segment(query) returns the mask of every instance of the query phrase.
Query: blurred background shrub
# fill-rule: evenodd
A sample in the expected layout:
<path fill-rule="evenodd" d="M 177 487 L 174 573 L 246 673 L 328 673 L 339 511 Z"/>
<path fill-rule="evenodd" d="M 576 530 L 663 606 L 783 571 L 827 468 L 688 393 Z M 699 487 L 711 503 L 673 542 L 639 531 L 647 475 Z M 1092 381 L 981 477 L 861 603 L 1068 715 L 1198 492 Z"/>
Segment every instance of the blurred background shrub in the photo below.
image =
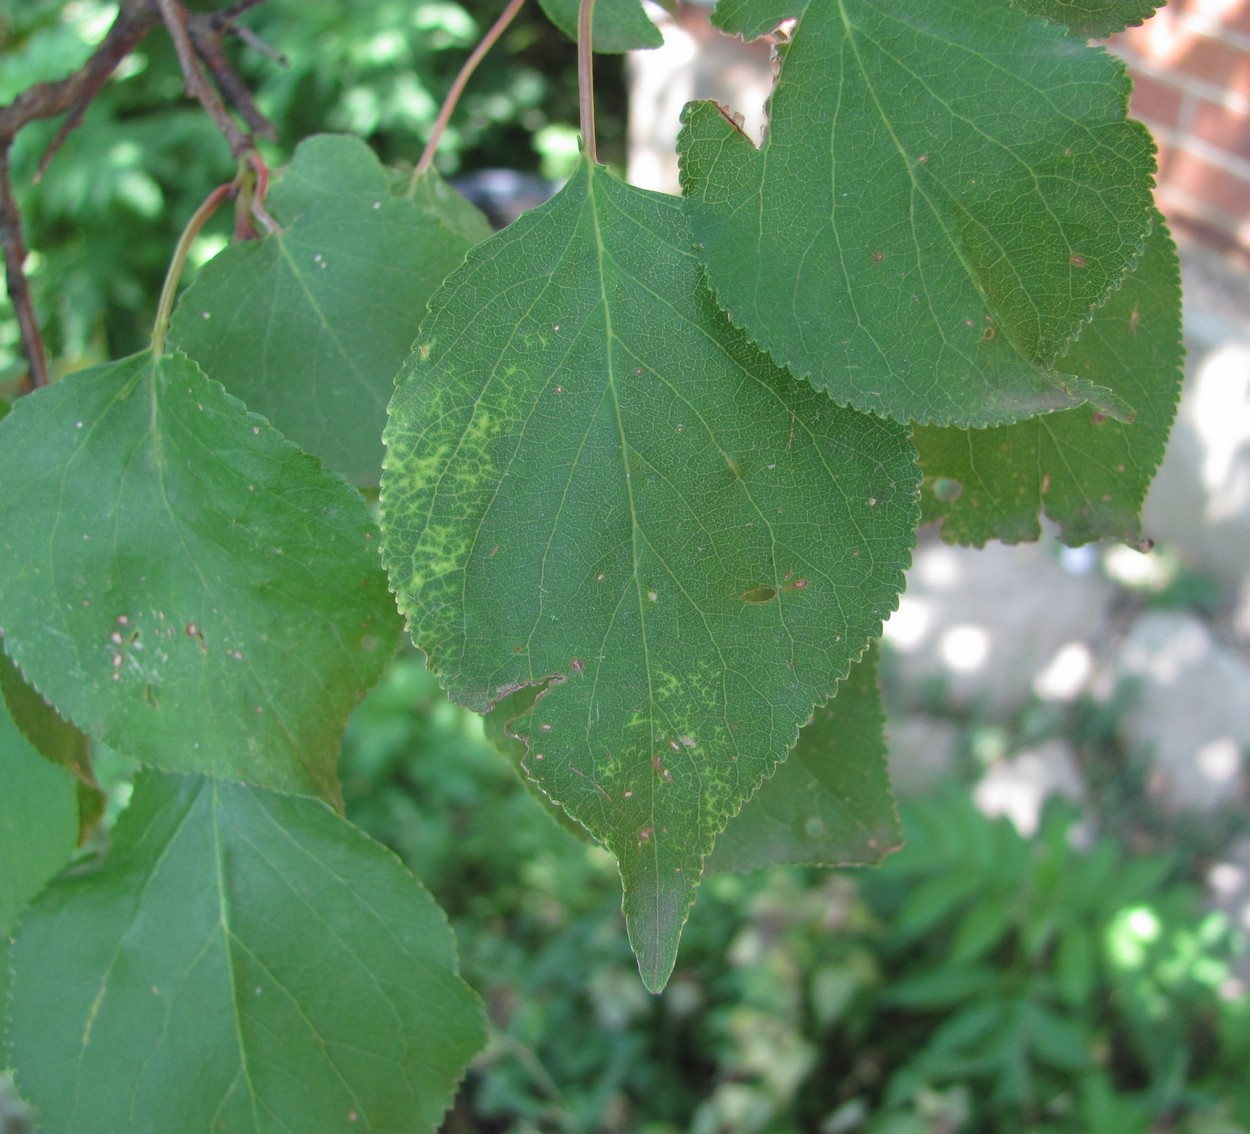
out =
<path fill-rule="evenodd" d="M 449 913 L 459 937 L 465 975 L 484 997 L 494 1027 L 490 1047 L 476 1062 L 445 1130 L 667 1134 L 933 1134 L 967 1132 L 1235 1134 L 1250 1129 L 1250 1005 L 1237 974 L 1239 938 L 1226 916 L 1207 910 L 1198 884 L 1204 850 L 1182 842 L 1165 852 L 1132 853 L 1123 826 L 1095 836 L 1075 810 L 1051 803 L 1032 838 L 976 809 L 959 777 L 903 804 L 908 845 L 878 869 L 850 872 L 791 869 L 706 879 L 688 925 L 672 984 L 660 999 L 645 994 L 625 939 L 613 860 L 555 824 L 484 737 L 480 720 L 448 704 L 418 658 L 405 655 L 359 709 L 348 732 L 343 769 L 349 816 L 396 849 Z"/>

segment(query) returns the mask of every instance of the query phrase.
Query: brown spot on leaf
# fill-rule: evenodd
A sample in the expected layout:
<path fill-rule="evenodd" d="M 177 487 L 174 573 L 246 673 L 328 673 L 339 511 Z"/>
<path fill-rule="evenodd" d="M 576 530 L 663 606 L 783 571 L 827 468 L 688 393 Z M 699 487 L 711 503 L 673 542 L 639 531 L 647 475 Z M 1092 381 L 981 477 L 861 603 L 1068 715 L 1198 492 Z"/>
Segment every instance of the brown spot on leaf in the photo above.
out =
<path fill-rule="evenodd" d="M 748 137 L 743 127 L 745 120 L 742 114 L 734 111 L 721 103 L 714 103 L 717 110 L 721 115 L 733 128 L 738 133 L 744 137 Z"/>

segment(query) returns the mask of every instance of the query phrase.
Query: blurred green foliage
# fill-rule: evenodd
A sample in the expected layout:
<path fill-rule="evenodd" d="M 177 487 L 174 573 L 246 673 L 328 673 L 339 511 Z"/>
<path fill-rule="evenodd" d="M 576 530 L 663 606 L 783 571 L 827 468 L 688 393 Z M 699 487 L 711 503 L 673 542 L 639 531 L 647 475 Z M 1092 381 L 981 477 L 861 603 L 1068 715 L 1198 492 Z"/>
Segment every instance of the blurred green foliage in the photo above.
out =
<path fill-rule="evenodd" d="M 61 121 L 34 123 L 20 134 L 13 150 L 13 175 L 31 253 L 28 269 L 55 374 L 124 355 L 145 346 L 162 279 L 180 230 L 211 189 L 235 173 L 228 148 L 206 115 L 188 99 L 169 37 L 159 28 L 127 59 L 87 112 L 85 127 L 70 135 L 37 185 L 34 174 Z M 228 53 L 278 132 L 278 141 L 261 149 L 273 165 L 287 161 L 299 139 L 316 132 L 343 131 L 362 135 L 386 163 L 412 163 L 421 152 L 442 99 L 467 54 L 505 5 L 498 0 L 269 0 L 240 19 L 273 54 L 235 39 Z M 473 79 L 440 146 L 438 162 L 445 173 L 496 166 L 531 171 L 557 169 L 577 120 L 575 46 L 547 22 L 537 5 L 528 5 Z M 107 31 L 117 6 L 100 0 L 0 0 L 0 104 L 8 103 L 33 83 L 63 78 L 81 65 Z M 599 138 L 609 158 L 619 156 L 625 121 L 620 59 L 603 57 L 597 65 L 605 96 L 600 101 Z M 11 307 L 0 289 L 0 397 L 26 372 Z M 229 209 L 222 212 L 202 239 L 192 264 L 212 255 L 230 235 Z M 191 7 L 221 7 L 205 0 Z"/>
<path fill-rule="evenodd" d="M 729 1134 L 930 1134 L 962 1132 L 1243 1134 L 1249 1127 L 1250 1001 L 1235 977 L 1237 937 L 1223 915 L 1206 912 L 1185 851 L 1133 855 L 1110 833 L 1092 839 L 1074 814 L 1052 806 L 1033 840 L 978 812 L 961 786 L 904 805 L 908 846 L 878 870 L 850 873 L 782 870 L 707 879 L 688 926 L 673 983 L 658 999 L 644 993 L 623 933 L 614 863 L 555 824 L 521 785 L 513 767 L 485 741 L 480 720 L 449 705 L 416 657 L 403 657 L 357 712 L 348 733 L 342 774 L 350 817 L 399 852 L 447 910 L 458 933 L 466 978 L 484 995 L 494 1027 L 490 1047 L 477 1061 L 445 1130 Z"/>

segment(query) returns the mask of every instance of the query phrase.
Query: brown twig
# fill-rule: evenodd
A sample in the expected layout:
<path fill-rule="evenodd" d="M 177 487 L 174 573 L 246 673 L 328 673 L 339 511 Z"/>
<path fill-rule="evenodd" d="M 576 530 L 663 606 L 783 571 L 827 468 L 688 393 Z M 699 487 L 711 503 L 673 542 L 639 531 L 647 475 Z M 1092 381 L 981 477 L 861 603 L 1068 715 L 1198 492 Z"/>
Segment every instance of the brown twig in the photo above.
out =
<path fill-rule="evenodd" d="M 41 176 L 50 160 L 72 130 L 81 122 L 87 107 L 102 88 L 119 64 L 160 20 L 153 0 L 124 0 L 104 39 L 81 69 L 62 80 L 36 84 L 21 93 L 12 103 L 0 108 L 0 147 L 7 149 L 21 128 L 33 120 L 55 117 L 68 111 L 69 116 L 41 161 L 36 179 Z"/>
<path fill-rule="evenodd" d="M 25 246 L 20 212 L 12 190 L 8 146 L 0 147 L 0 233 L 5 263 L 8 292 L 18 320 L 23 350 L 30 365 L 30 384 L 32 388 L 47 386 L 49 378 L 46 355 L 24 266 L 27 253 Z"/>
<path fill-rule="evenodd" d="M 19 130 L 32 121 L 54 117 L 68 111 L 70 116 L 39 167 L 40 172 L 71 130 L 81 121 L 85 109 L 120 63 L 160 20 L 153 0 L 123 0 L 104 40 L 80 69 L 64 79 L 33 85 L 0 109 L 0 244 L 3 248 L 8 289 L 20 329 L 23 350 L 30 367 L 30 384 L 34 389 L 48 384 L 49 375 L 46 354 L 24 268 L 26 253 L 20 212 L 11 186 L 10 149 Z"/>
<path fill-rule="evenodd" d="M 223 48 L 223 41 L 228 35 L 241 33 L 243 29 L 236 27 L 234 22 L 240 14 L 264 2 L 264 0 L 245 0 L 226 11 L 191 15 L 187 23 L 188 36 L 195 52 L 205 65 L 218 89 L 245 122 L 253 133 L 270 140 L 276 139 L 276 130 L 258 108 L 249 89 L 226 58 Z"/>
<path fill-rule="evenodd" d="M 221 44 L 227 35 L 236 33 L 235 19 L 265 0 L 241 0 L 222 10 L 188 14 L 180 0 L 120 0 L 117 14 L 104 39 L 79 70 L 60 80 L 35 84 L 0 109 L 0 247 L 3 251 L 8 289 L 20 328 L 23 351 L 29 363 L 32 388 L 48 384 L 46 354 L 24 268 L 26 253 L 20 210 L 12 189 L 10 151 L 15 138 L 28 123 L 68 114 L 41 160 L 35 177 L 37 181 L 71 132 L 81 124 L 87 109 L 120 64 L 155 27 L 164 21 L 173 38 L 189 89 L 218 124 L 237 158 L 251 149 L 250 139 L 234 124 L 220 97 L 204 77 L 196 57 L 202 58 L 220 90 L 254 133 L 273 138 L 274 130 L 257 108 L 249 92 L 226 59 Z"/>
<path fill-rule="evenodd" d="M 174 44 L 184 78 L 186 92 L 197 100 L 219 128 L 236 158 L 242 158 L 252 147 L 252 140 L 235 123 L 217 90 L 206 79 L 188 29 L 188 14 L 181 0 L 156 0 L 163 20 Z"/>

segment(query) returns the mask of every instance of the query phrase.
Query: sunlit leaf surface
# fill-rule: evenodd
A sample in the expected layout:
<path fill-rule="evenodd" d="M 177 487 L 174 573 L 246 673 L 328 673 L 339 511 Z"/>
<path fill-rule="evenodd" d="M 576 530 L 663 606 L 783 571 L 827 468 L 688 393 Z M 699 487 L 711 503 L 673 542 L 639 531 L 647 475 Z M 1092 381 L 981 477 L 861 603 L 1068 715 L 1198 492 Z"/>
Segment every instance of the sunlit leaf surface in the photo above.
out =
<path fill-rule="evenodd" d="M 1134 262 L 1150 224 L 1152 145 L 1143 128 L 1124 119 L 1129 85 L 1122 63 L 1007 5 L 976 0 L 829 0 L 807 5 L 782 56 L 764 147 L 757 149 L 718 106 L 690 104 L 680 144 L 683 186 L 689 197 L 692 229 L 713 290 L 734 323 L 785 365 L 842 404 L 905 421 L 968 425 L 1001 423 L 1087 401 L 1124 417 L 1129 409 L 1106 390 L 1069 371 L 1059 355 Z M 760 13 L 744 5 L 726 22 L 730 30 L 760 30 Z M 770 19 L 785 6 L 764 6 Z"/>

